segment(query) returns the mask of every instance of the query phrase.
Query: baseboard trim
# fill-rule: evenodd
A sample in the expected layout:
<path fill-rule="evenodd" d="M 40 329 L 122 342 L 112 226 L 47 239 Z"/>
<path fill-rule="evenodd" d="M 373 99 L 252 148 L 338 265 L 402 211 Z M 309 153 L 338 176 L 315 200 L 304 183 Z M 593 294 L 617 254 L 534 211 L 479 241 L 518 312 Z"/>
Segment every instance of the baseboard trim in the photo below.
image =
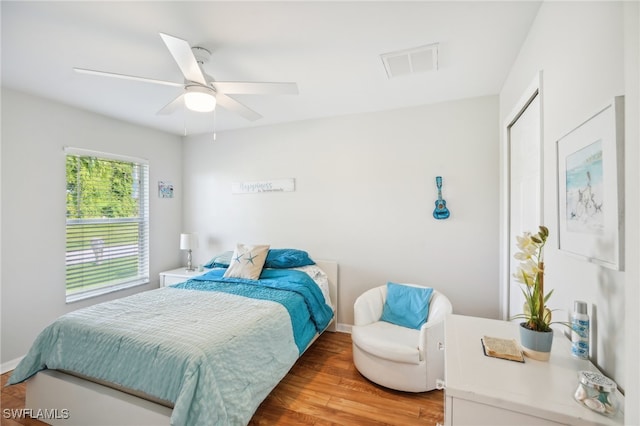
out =
<path fill-rule="evenodd" d="M 347 333 L 351 334 L 351 331 L 352 325 L 348 324 L 340 323 L 338 323 L 336 327 L 336 331 L 341 332 Z"/>
<path fill-rule="evenodd" d="M 3 374 L 14 369 L 24 357 L 24 356 L 0 364 L 0 374 Z"/>

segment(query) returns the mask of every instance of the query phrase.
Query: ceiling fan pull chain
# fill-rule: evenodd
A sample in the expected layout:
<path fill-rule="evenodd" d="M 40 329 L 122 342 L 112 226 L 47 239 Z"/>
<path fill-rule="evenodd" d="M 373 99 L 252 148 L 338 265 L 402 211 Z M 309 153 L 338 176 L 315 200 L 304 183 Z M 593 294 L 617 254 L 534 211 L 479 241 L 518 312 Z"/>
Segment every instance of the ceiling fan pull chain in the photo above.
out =
<path fill-rule="evenodd" d="M 185 105 L 183 112 L 183 136 L 187 136 L 187 114 L 186 107 Z"/>
<path fill-rule="evenodd" d="M 216 141 L 216 111 L 214 108 L 213 115 L 213 125 L 214 123 L 213 130 L 213 141 Z"/>

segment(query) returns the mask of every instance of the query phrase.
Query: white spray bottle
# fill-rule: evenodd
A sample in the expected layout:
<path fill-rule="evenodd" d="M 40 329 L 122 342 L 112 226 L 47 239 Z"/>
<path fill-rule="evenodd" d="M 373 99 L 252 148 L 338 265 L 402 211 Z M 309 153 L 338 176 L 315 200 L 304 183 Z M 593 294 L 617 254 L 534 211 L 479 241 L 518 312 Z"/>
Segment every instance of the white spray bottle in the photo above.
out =
<path fill-rule="evenodd" d="M 583 301 L 574 301 L 574 311 L 571 315 L 570 321 L 572 330 L 571 333 L 571 351 L 572 355 L 578 358 L 585 359 L 589 359 L 589 346 L 590 324 L 589 317 L 587 313 L 587 304 Z"/>

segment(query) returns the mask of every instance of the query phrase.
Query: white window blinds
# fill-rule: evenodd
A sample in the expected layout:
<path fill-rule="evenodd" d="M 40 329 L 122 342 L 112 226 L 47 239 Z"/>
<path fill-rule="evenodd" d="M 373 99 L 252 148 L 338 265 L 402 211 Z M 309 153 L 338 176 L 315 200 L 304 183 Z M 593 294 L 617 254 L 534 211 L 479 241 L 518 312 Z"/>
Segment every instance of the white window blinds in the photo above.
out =
<path fill-rule="evenodd" d="M 149 281 L 149 234 L 148 165 L 146 161 L 97 152 L 66 148 L 66 293 L 68 302 L 147 282 Z"/>

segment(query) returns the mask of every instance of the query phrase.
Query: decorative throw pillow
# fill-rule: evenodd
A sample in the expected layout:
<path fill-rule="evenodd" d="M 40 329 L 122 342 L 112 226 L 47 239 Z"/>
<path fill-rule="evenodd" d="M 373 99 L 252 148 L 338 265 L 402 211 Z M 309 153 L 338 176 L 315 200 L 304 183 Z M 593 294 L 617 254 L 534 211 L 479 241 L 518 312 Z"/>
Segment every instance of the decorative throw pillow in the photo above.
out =
<path fill-rule="evenodd" d="M 237 244 L 236 248 L 232 256 L 231 262 L 223 276 L 226 277 L 243 278 L 247 279 L 258 280 L 266 260 L 267 253 L 269 249 L 269 245 L 251 245 Z"/>
<path fill-rule="evenodd" d="M 306 266 L 315 264 L 315 262 L 311 259 L 306 251 L 295 249 L 286 248 L 284 249 L 270 249 L 265 263 L 265 267 L 270 268 L 280 268 L 278 269 L 292 268 Z"/>
<path fill-rule="evenodd" d="M 416 287 L 398 284 L 390 282 L 387 285 L 387 295 L 383 309 L 381 320 L 405 327 L 415 329 L 419 329 L 427 321 L 430 301 L 434 289 L 427 287 Z"/>

